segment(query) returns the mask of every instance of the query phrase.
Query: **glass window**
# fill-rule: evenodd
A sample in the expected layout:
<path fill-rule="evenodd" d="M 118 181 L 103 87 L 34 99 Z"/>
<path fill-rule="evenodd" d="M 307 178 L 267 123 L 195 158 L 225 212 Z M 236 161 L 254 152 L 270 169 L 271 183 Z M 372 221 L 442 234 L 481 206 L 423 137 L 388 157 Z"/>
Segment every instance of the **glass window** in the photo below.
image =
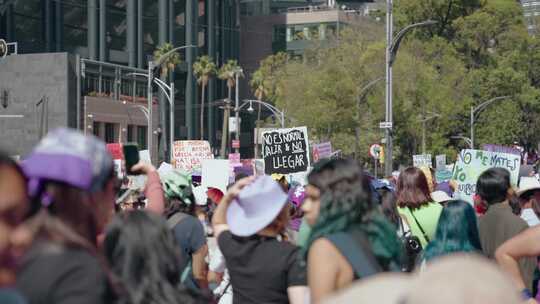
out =
<path fill-rule="evenodd" d="M 107 0 L 107 9 L 106 16 L 107 14 L 106 25 L 106 38 L 107 44 L 110 49 L 125 51 L 126 49 L 126 34 L 127 30 L 126 7 L 126 0 Z"/>
<path fill-rule="evenodd" d="M 139 146 L 139 150 L 140 148 L 142 150 L 147 148 L 147 127 L 145 126 L 137 126 L 137 142 Z"/>
<path fill-rule="evenodd" d="M 134 142 L 135 138 L 135 126 L 131 125 L 128 125 L 127 128 L 127 142 Z"/>
<path fill-rule="evenodd" d="M 116 124 L 112 123 L 105 123 L 105 142 L 108 143 L 112 143 L 116 142 L 115 137 L 116 137 L 115 134 Z"/>
<path fill-rule="evenodd" d="M 86 1 L 80 0 L 71 0 L 63 2 L 63 41 L 66 51 L 75 51 L 77 47 L 87 47 L 87 5 Z"/>
<path fill-rule="evenodd" d="M 45 50 L 45 43 L 43 39 L 44 33 L 42 16 L 44 13 L 42 5 L 42 1 L 28 0 L 23 0 L 19 1 L 15 1 L 14 8 L 14 23 L 15 27 L 14 34 L 16 39 L 19 44 L 19 52 L 40 52 Z"/>
<path fill-rule="evenodd" d="M 96 121 L 94 121 L 92 126 L 93 130 L 93 134 L 97 137 L 101 138 L 100 133 L 100 129 L 101 123 Z"/>

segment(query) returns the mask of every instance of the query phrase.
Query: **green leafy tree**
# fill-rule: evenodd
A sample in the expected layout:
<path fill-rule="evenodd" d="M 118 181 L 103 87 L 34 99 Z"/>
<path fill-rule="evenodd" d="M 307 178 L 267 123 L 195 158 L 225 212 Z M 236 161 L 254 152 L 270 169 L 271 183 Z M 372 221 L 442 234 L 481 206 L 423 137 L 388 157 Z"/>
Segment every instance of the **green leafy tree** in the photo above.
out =
<path fill-rule="evenodd" d="M 201 85 L 201 103 L 200 120 L 201 140 L 205 139 L 204 138 L 204 120 L 205 98 L 205 94 L 209 79 L 215 75 L 217 71 L 216 66 L 211 57 L 206 55 L 204 56 L 198 57 L 197 61 L 193 65 L 193 71 L 197 78 L 197 82 Z"/>
<path fill-rule="evenodd" d="M 286 53 L 278 53 L 268 57 L 261 61 L 259 69 L 253 73 L 250 83 L 254 95 L 257 99 L 262 101 L 266 100 L 272 103 L 275 98 L 278 88 L 278 82 L 280 69 L 286 64 L 288 57 Z M 261 125 L 261 119 L 262 105 L 258 104 L 256 127 L 256 136 L 258 136 Z M 255 158 L 259 157 L 259 147 L 256 142 L 254 146 L 255 154 Z"/>

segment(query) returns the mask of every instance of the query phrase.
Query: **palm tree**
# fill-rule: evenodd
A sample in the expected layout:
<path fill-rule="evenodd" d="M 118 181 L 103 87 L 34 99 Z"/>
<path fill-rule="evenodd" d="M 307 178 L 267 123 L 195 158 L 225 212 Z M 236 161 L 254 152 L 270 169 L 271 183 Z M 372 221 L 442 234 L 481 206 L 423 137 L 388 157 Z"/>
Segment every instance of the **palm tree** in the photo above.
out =
<path fill-rule="evenodd" d="M 261 69 L 259 69 L 253 74 L 251 79 L 250 84 L 254 92 L 254 96 L 259 100 L 263 100 L 264 97 L 268 95 L 268 90 L 265 79 L 265 76 Z M 260 128 L 261 110 L 261 104 L 258 104 L 258 111 L 256 125 L 256 140 L 254 148 L 255 153 L 255 158 L 259 157 L 258 156 L 258 145 L 257 140 L 258 142 Z"/>
<path fill-rule="evenodd" d="M 173 71 L 177 65 L 181 63 L 180 55 L 176 51 L 166 58 L 158 68 L 160 68 L 161 79 L 165 79 L 167 76 L 169 71 Z M 163 56 L 174 48 L 173 44 L 168 43 L 164 43 L 163 45 L 157 47 L 157 48 L 154 52 L 154 61 L 159 61 Z M 159 150 L 160 159 L 164 159 L 167 154 L 165 150 L 167 141 L 165 136 L 166 132 L 163 132 L 160 139 Z M 165 131 L 166 121 L 166 110 L 165 104 L 160 104 L 161 109 L 160 112 L 160 121 L 161 129 Z M 173 100 L 174 103 L 174 96 L 170 96 Z M 171 150 L 174 147 L 170 147 Z"/>
<path fill-rule="evenodd" d="M 224 112 L 224 117 L 222 135 L 221 149 L 220 153 L 223 158 L 225 158 L 226 148 L 227 144 L 228 122 L 230 114 L 230 103 L 232 96 L 232 89 L 236 84 L 236 79 L 237 73 L 240 78 L 244 76 L 241 69 L 236 60 L 229 59 L 220 69 L 218 74 L 218 78 L 222 80 L 227 80 L 228 97 Z"/>
<path fill-rule="evenodd" d="M 210 78 L 216 74 L 216 66 L 211 57 L 206 55 L 197 58 L 197 61 L 193 65 L 193 72 L 197 78 L 197 82 L 201 85 L 201 103 L 200 120 L 201 140 L 205 139 L 204 138 L 204 119 L 205 97 L 205 90 L 208 84 Z"/>
<path fill-rule="evenodd" d="M 162 78 L 166 77 L 169 71 L 173 71 L 177 65 L 181 63 L 180 55 L 176 51 L 166 58 L 160 67 L 161 69 L 161 76 Z M 154 61 L 159 61 L 163 55 L 170 51 L 175 47 L 170 43 L 165 43 L 159 47 L 154 51 Z"/>

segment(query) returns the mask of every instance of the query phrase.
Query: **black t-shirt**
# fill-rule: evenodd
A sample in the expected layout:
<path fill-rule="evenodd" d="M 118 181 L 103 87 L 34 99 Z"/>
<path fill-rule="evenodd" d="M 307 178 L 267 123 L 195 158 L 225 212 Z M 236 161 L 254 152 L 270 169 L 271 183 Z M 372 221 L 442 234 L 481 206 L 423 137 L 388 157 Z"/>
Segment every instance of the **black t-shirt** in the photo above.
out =
<path fill-rule="evenodd" d="M 218 238 L 218 245 L 225 258 L 226 263 L 230 276 L 233 289 L 235 304 L 254 303 L 288 303 L 287 287 L 295 286 L 307 286 L 305 265 L 298 257 L 300 248 L 287 242 L 282 242 L 274 238 L 257 236 L 247 237 L 233 236 L 228 230 L 220 234 Z"/>
<path fill-rule="evenodd" d="M 69 248 L 48 242 L 40 241 L 32 246 L 23 258 L 21 267 L 17 275 L 16 287 L 27 300 L 29 304 L 99 304 L 110 302 L 106 298 L 107 280 L 101 265 L 95 257 L 83 249 Z"/>

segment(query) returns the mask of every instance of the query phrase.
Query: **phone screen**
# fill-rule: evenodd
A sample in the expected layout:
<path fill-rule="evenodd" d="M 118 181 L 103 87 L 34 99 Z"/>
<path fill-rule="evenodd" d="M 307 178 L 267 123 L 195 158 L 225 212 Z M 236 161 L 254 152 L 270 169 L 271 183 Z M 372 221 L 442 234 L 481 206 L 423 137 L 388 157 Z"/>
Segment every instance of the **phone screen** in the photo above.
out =
<path fill-rule="evenodd" d="M 126 173 L 129 175 L 137 175 L 137 172 L 132 171 L 132 167 L 138 163 L 139 161 L 139 153 L 137 144 L 129 143 L 123 145 L 123 150 L 125 159 Z"/>

